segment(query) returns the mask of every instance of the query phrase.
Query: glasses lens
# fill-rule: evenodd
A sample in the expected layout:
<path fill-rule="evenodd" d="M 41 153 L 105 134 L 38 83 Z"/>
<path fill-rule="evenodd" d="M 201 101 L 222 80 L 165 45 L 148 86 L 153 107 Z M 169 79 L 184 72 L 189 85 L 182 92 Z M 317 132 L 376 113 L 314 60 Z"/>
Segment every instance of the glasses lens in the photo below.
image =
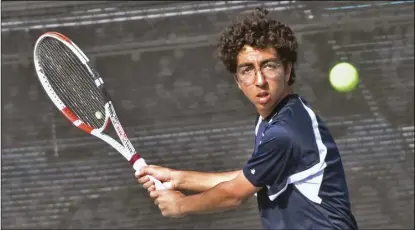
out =
<path fill-rule="evenodd" d="M 270 61 L 261 66 L 261 73 L 265 78 L 270 79 L 275 79 L 278 75 L 281 68 L 280 68 L 282 64 L 280 61 L 273 62 L 275 61 Z M 237 71 L 237 75 L 238 79 L 246 85 L 250 85 L 254 83 L 257 75 L 258 70 L 257 70 L 253 68 L 242 68 Z"/>

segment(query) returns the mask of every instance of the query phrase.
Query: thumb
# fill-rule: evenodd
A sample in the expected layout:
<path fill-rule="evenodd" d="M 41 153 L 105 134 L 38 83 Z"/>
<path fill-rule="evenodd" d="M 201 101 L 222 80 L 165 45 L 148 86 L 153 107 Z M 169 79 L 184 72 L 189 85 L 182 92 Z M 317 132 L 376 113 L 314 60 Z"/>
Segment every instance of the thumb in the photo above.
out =
<path fill-rule="evenodd" d="M 159 190 L 154 190 L 150 192 L 149 195 L 150 197 L 155 199 L 159 197 L 161 191 Z"/>
<path fill-rule="evenodd" d="M 167 182 L 164 182 L 162 183 L 164 187 L 164 188 L 169 190 L 173 189 L 173 185 L 171 181 Z"/>

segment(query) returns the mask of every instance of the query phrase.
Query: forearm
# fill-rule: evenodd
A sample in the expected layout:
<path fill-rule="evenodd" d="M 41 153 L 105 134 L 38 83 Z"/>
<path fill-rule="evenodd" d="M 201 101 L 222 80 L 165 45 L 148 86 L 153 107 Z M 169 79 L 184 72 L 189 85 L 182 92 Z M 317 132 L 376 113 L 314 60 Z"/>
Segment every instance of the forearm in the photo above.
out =
<path fill-rule="evenodd" d="M 184 215 L 195 214 L 207 214 L 234 208 L 242 204 L 243 200 L 236 198 L 235 194 L 231 192 L 232 189 L 228 182 L 224 182 L 217 185 L 213 188 L 205 192 L 194 195 L 187 196 L 182 198 L 178 203 L 180 209 L 180 213 Z"/>
<path fill-rule="evenodd" d="M 240 170 L 228 172 L 212 173 L 207 172 L 185 171 L 174 171 L 173 176 L 177 182 L 176 189 L 181 190 L 186 190 L 198 192 L 203 192 L 208 190 L 223 182 L 232 180 L 237 176 Z"/>

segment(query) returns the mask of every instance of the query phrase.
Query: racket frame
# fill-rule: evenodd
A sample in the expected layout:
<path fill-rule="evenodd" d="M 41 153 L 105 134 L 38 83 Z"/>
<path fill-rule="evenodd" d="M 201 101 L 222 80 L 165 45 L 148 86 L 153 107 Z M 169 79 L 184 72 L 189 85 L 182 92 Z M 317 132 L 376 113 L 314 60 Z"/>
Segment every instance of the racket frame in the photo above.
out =
<path fill-rule="evenodd" d="M 72 124 L 85 132 L 94 136 L 104 141 L 116 150 L 128 160 L 134 169 L 138 172 L 142 167 L 147 166 L 145 161 L 135 150 L 127 136 L 115 112 L 115 109 L 109 96 L 104 87 L 103 88 L 104 83 L 102 79 L 99 75 L 90 65 L 87 57 L 76 44 L 64 35 L 56 32 L 46 32 L 39 37 L 34 46 L 34 63 L 38 78 L 47 94 L 54 104 L 61 112 Z M 53 89 L 39 62 L 37 55 L 37 52 L 40 42 L 47 37 L 56 39 L 67 47 L 75 54 L 88 70 L 91 75 L 95 77 L 95 84 L 106 101 L 104 106 L 105 112 L 104 125 L 100 128 L 94 128 L 86 124 L 65 105 Z M 103 132 L 108 126 L 111 122 L 113 126 L 122 144 L 121 144 L 113 138 Z M 164 189 L 164 185 L 159 181 L 153 177 L 149 176 L 150 179 L 155 182 L 156 189 Z"/>

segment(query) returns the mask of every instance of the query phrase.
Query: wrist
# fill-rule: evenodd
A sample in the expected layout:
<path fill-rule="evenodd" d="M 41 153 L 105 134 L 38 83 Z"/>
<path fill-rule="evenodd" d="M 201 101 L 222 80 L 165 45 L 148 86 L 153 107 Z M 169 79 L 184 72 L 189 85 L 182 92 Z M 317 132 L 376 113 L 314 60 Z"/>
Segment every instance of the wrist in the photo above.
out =
<path fill-rule="evenodd" d="M 188 196 L 184 196 L 178 200 L 177 204 L 179 212 L 180 217 L 181 216 L 185 216 L 188 215 L 186 208 L 186 201 L 185 201 L 187 197 Z"/>
<path fill-rule="evenodd" d="M 173 189 L 178 190 L 182 189 L 181 188 L 181 185 L 183 181 L 183 171 L 176 170 L 172 170 L 171 174 L 171 178 L 173 183 Z"/>

